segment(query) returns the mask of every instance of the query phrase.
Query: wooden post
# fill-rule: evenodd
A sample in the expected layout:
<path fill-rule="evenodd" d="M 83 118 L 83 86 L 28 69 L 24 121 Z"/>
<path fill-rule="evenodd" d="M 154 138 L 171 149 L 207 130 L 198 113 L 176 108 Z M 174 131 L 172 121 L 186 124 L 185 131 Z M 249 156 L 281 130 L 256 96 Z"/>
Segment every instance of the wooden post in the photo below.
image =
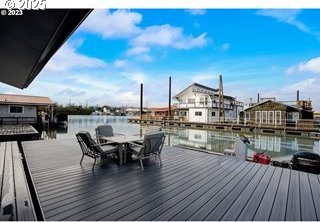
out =
<path fill-rule="evenodd" d="M 219 102 L 218 106 L 219 118 L 219 124 L 221 121 L 221 117 L 223 117 L 223 121 L 225 121 L 224 105 L 224 99 L 223 90 L 222 75 L 220 75 L 219 78 Z"/>
<path fill-rule="evenodd" d="M 141 83 L 140 86 L 140 119 L 142 119 L 143 109 L 143 83 Z"/>
<path fill-rule="evenodd" d="M 171 75 L 169 78 L 169 99 L 168 97 L 169 101 L 168 112 L 168 117 L 172 116 L 171 115 Z"/>

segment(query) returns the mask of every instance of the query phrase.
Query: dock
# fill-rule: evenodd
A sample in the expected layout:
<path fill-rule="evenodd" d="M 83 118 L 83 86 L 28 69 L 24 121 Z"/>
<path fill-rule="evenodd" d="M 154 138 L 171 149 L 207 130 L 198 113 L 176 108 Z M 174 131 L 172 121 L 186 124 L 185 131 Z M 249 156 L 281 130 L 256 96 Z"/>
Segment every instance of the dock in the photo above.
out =
<path fill-rule="evenodd" d="M 14 125 L 0 125 L 0 141 L 16 141 L 21 140 L 19 141 L 26 140 L 31 140 L 37 137 L 39 133 L 32 125 L 28 124 L 16 124 Z"/>
<path fill-rule="evenodd" d="M 275 127 L 265 126 L 252 125 L 248 124 L 226 123 L 211 123 L 189 122 L 171 119 L 159 120 L 161 119 L 148 119 L 132 118 L 128 118 L 128 123 L 145 124 L 163 126 L 188 128 L 192 129 L 213 130 L 232 132 L 253 133 L 269 135 L 288 136 L 292 136 L 306 138 L 320 139 L 320 128 L 304 129 L 297 128 L 293 127 L 287 127 L 279 126 Z"/>
<path fill-rule="evenodd" d="M 21 142 L 24 155 L 43 214 L 45 220 L 124 220 L 128 221 L 141 220 L 147 221 L 154 220 L 173 220 L 177 221 L 190 220 L 320 220 L 320 176 L 301 172 L 243 161 L 233 157 L 215 155 L 174 147 L 164 146 L 162 158 L 162 168 L 152 160 L 145 162 L 145 170 L 141 171 L 138 163 L 134 161 L 122 166 L 111 161 L 107 161 L 97 165 L 92 173 L 93 158 L 84 157 L 83 167 L 78 164 L 82 155 L 79 146 L 74 138 L 61 140 Z"/>

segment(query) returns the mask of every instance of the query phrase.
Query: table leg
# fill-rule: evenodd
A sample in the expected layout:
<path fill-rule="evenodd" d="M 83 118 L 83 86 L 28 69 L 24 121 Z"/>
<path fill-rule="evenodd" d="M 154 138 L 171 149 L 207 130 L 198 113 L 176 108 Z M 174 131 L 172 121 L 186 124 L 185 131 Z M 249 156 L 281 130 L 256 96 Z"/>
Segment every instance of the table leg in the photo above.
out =
<path fill-rule="evenodd" d="M 120 144 L 118 145 L 119 155 L 119 165 L 123 165 L 123 153 L 122 144 Z"/>
<path fill-rule="evenodd" d="M 127 151 L 126 153 L 127 149 L 127 144 L 125 144 L 123 150 L 123 156 L 124 162 L 123 160 L 124 164 L 126 164 L 127 158 Z"/>

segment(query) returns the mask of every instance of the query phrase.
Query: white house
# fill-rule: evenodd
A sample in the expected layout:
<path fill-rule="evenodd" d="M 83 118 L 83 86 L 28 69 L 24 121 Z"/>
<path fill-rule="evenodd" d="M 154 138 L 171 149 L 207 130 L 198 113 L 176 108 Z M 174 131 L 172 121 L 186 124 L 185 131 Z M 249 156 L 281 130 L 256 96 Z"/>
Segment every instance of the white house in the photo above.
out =
<path fill-rule="evenodd" d="M 210 123 L 219 121 L 218 105 L 219 99 L 218 89 L 214 89 L 197 83 L 194 83 L 173 97 L 173 99 L 177 101 L 174 105 L 174 114 L 175 118 L 183 118 L 185 121 L 194 122 Z M 243 103 L 236 101 L 235 97 L 228 96 L 224 95 L 224 111 L 225 121 L 235 121 L 239 117 L 239 113 L 243 110 Z M 223 118 L 220 119 L 223 120 Z"/>

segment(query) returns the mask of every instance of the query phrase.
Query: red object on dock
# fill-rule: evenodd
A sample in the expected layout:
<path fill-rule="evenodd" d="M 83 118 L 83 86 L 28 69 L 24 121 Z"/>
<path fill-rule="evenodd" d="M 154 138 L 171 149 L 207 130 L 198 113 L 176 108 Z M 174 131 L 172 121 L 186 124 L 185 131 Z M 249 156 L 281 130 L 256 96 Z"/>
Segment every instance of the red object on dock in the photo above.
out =
<path fill-rule="evenodd" d="M 269 156 L 262 153 L 254 153 L 253 156 L 253 161 L 259 163 L 268 165 L 269 164 L 271 160 Z"/>

